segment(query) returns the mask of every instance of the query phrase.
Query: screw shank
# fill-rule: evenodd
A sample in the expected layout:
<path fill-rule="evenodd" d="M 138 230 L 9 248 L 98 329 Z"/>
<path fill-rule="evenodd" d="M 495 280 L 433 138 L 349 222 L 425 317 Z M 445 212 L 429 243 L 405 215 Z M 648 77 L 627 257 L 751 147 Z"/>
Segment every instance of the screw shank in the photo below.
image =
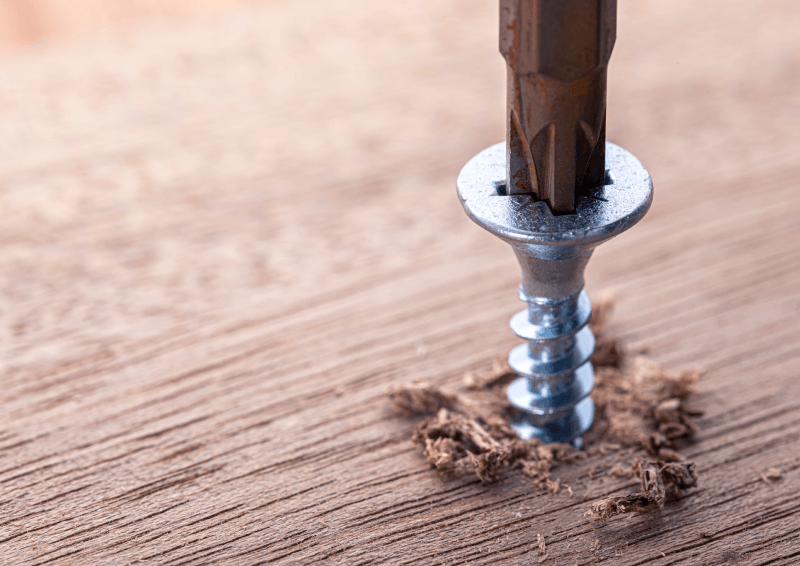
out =
<path fill-rule="evenodd" d="M 524 300 L 535 297 L 551 300 L 559 300 L 571 296 L 577 296 L 584 286 L 584 270 L 597 244 L 578 246 L 547 246 L 515 243 L 513 247 L 522 271 L 522 277 L 520 292 Z"/>
<path fill-rule="evenodd" d="M 557 213 L 574 212 L 577 193 L 604 183 L 606 94 L 607 67 L 615 39 L 616 17 L 616 0 L 500 0 L 500 50 L 507 62 L 507 194 L 532 193 Z"/>

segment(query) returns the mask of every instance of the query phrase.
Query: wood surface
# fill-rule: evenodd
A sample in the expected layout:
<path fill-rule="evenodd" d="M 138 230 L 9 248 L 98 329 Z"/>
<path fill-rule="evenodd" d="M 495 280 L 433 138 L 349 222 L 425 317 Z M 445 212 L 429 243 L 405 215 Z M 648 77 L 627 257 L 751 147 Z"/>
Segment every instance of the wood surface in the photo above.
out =
<path fill-rule="evenodd" d="M 65 39 L 100 33 L 110 33 L 116 35 L 128 28 L 161 20 L 175 20 L 198 14 L 212 15 L 248 0 L 0 0 L 0 51 L 13 52 L 41 42 L 53 43 Z"/>
<path fill-rule="evenodd" d="M 697 463 L 701 485 L 659 513 L 594 523 L 583 516 L 589 499 L 630 492 L 636 481 L 589 475 L 616 462 L 614 454 L 553 470 L 574 493 L 545 494 L 520 474 L 488 487 L 472 478 L 449 480 L 430 468 L 409 436 L 414 422 L 394 415 L 384 395 L 389 386 L 417 379 L 455 388 L 465 371 L 483 367 L 518 343 L 506 324 L 517 309 L 518 269 L 510 249 L 469 222 L 455 197 L 455 176 L 469 157 L 503 137 L 504 66 L 496 46 L 496 0 L 417 0 L 371 3 L 331 0 L 323 3 L 272 1 L 33 47 L 0 58 L 0 365 L 0 562 L 4 564 L 538 564 L 537 533 L 545 535 L 548 564 L 795 564 L 800 562 L 800 127 L 800 13 L 791 0 L 621 0 L 617 43 L 610 69 L 608 138 L 638 155 L 655 180 L 656 204 L 641 225 L 597 250 L 586 275 L 589 294 L 614 291 L 618 306 L 610 331 L 649 353 L 667 369 L 706 367 L 696 402 L 706 411 L 700 435 L 683 453 Z M 770 484 L 760 477 L 770 467 L 783 476 Z"/>

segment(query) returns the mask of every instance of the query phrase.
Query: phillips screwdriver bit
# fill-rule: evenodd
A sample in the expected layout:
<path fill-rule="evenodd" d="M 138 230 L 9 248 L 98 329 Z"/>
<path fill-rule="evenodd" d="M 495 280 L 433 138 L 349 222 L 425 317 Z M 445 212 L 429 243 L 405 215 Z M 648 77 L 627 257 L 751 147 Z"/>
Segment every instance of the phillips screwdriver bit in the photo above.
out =
<path fill-rule="evenodd" d="M 607 68 L 615 40 L 616 0 L 500 0 L 500 50 L 507 63 L 507 189 L 509 194 L 533 193 L 556 213 L 574 212 L 576 194 L 604 184 L 605 168 L 605 132 Z"/>

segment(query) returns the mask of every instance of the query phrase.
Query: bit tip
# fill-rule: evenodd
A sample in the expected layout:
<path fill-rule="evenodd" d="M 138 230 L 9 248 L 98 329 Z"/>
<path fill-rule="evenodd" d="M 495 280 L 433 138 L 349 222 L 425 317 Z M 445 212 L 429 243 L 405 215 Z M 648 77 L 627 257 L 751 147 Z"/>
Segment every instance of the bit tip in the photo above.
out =
<path fill-rule="evenodd" d="M 554 213 L 574 212 L 576 196 L 582 191 L 605 183 L 605 136 L 607 67 L 615 39 L 616 0 L 501 0 L 500 50 L 507 62 L 507 194 L 531 193 L 548 204 Z"/>

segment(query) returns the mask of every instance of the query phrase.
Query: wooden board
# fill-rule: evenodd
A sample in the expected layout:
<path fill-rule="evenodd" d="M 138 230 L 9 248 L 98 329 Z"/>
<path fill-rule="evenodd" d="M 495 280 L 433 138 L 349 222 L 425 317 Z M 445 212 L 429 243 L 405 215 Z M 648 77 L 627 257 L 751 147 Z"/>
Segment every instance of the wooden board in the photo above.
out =
<path fill-rule="evenodd" d="M 792 564 L 800 561 L 800 411 L 800 227 L 800 131 L 794 124 L 800 112 L 800 15 L 791 1 L 620 1 L 618 40 L 610 72 L 609 138 L 635 153 L 649 169 L 657 187 L 654 207 L 642 225 L 598 250 L 587 271 L 589 292 L 615 291 L 618 309 L 610 331 L 642 346 L 667 369 L 706 367 L 697 401 L 706 411 L 698 441 L 685 451 L 702 474 L 700 487 L 659 513 L 595 523 L 582 516 L 588 499 L 632 490 L 635 481 L 588 477 L 591 466 L 614 464 L 614 455 L 554 471 L 576 493 L 544 494 L 520 474 L 488 487 L 471 478 L 449 480 L 430 469 L 409 437 L 413 423 L 394 415 L 384 398 L 388 386 L 420 378 L 448 387 L 518 343 L 506 324 L 516 310 L 517 267 L 509 248 L 471 224 L 457 202 L 453 182 L 463 162 L 503 136 L 503 63 L 496 49 L 496 6 L 493 0 L 420 0 L 378 4 L 335 0 L 324 3 L 274 2 L 244 5 L 215 16 L 40 47 L 0 59 L 0 329 L 3 347 L 0 389 L 0 562 L 10 564 L 165 564 L 536 564 L 538 532 L 547 540 L 548 564 Z M 759 473 L 773 466 L 784 476 L 768 486 Z"/>
<path fill-rule="evenodd" d="M 233 5 L 240 4 L 242 0 L 1 0 L 0 5 L 0 51 L 13 52 L 41 42 L 51 43 L 69 38 L 80 37 L 88 34 L 107 33 L 117 34 L 135 26 L 161 20 L 174 20 L 198 14 L 207 14 L 211 16 Z"/>

